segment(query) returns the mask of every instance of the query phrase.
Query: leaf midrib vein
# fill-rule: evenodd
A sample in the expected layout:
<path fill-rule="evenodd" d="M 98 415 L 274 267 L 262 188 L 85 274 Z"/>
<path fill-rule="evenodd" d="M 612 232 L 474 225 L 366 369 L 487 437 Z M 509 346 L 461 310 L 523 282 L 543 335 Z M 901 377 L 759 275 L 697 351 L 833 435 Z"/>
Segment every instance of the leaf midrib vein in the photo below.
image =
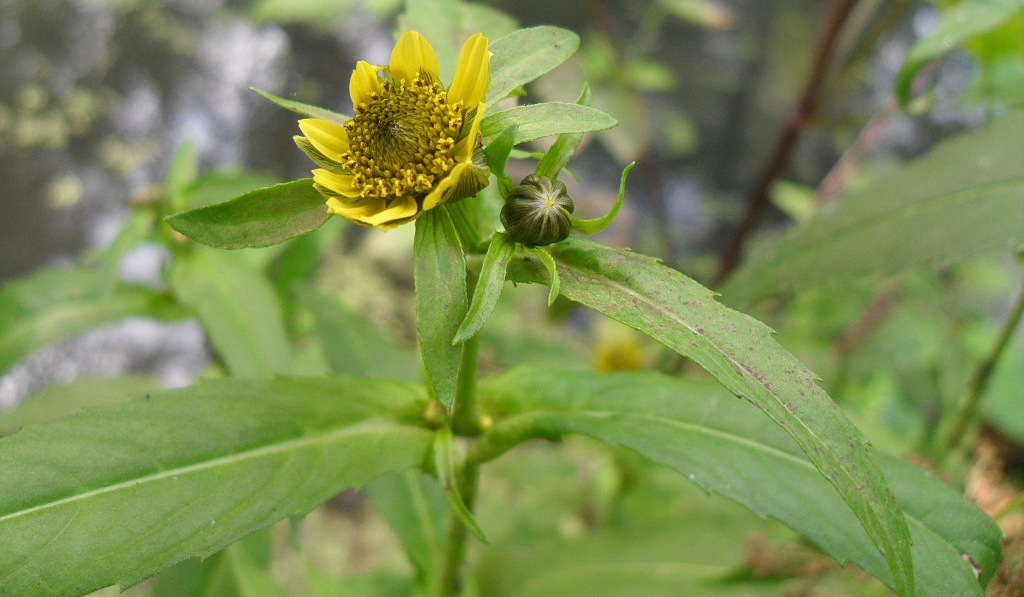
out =
<path fill-rule="evenodd" d="M 95 497 L 155 482 L 252 460 L 282 454 L 320 444 L 327 444 L 346 437 L 392 429 L 400 429 L 398 425 L 387 421 L 377 420 L 370 420 L 340 429 L 334 429 L 327 432 L 304 436 L 257 447 L 191 464 L 176 467 L 84 491 L 58 499 L 0 515 L 0 524 L 6 523 L 19 517 L 46 510 L 72 504 Z"/>

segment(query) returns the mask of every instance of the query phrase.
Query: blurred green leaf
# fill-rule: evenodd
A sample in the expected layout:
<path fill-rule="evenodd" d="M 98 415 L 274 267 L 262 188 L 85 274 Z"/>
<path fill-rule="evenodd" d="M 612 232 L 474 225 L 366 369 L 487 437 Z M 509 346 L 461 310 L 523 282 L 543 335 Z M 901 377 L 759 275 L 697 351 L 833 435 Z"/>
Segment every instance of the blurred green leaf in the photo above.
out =
<path fill-rule="evenodd" d="M 152 236 L 156 222 L 155 214 L 150 209 L 139 209 L 132 212 L 114 240 L 107 246 L 103 248 L 98 256 L 98 289 L 102 292 L 113 292 L 121 278 L 121 265 L 124 258 L 130 251 L 137 248 Z"/>
<path fill-rule="evenodd" d="M 53 384 L 29 396 L 11 410 L 0 412 L 0 435 L 6 435 L 16 431 L 25 425 L 39 423 L 68 416 L 84 409 L 102 405 L 124 402 L 134 397 L 160 389 L 160 383 L 155 378 L 139 376 L 122 376 L 111 378 L 80 377 L 66 384 Z"/>
<path fill-rule="evenodd" d="M 283 597 L 286 593 L 276 584 L 270 570 L 270 551 L 272 538 L 267 529 L 252 534 L 201 561 L 193 558 L 180 563 L 157 577 L 153 586 L 152 597 L 180 597 L 186 595 L 190 597 Z"/>
<path fill-rule="evenodd" d="M 706 27 L 718 29 L 731 29 L 734 25 L 735 17 L 731 11 L 714 0 L 657 0 L 660 5 L 672 15 L 684 21 Z"/>
<path fill-rule="evenodd" d="M 1021 390 L 1024 386 L 1024 349 L 1019 341 L 1016 345 L 1010 345 L 997 363 L 993 376 L 981 406 L 987 422 L 1001 432 L 1014 440 L 1020 445 L 1024 445 L 1024 401 Z"/>
<path fill-rule="evenodd" d="M 39 426 L 30 426 L 0 441 L 0 532 L 5 540 L 0 555 L 0 586 L 11 595 L 77 595 L 113 584 L 132 585 L 177 562 L 192 557 L 206 557 L 247 534 L 288 516 L 300 516 L 347 487 L 362 485 L 379 476 L 415 467 L 422 461 L 431 441 L 430 432 L 397 421 L 416 414 L 425 406 L 422 391 L 414 385 L 346 377 L 263 381 L 228 379 L 205 382 L 195 387 L 157 393 L 123 404 L 97 408 Z"/>
<path fill-rule="evenodd" d="M 246 266 L 242 253 L 227 252 L 196 246 L 193 251 L 176 259 L 170 272 L 169 281 L 173 291 L 180 301 L 195 312 L 215 349 L 233 375 L 244 377 L 261 377 L 276 373 L 289 373 L 292 369 L 292 348 L 284 326 L 280 304 L 268 280 L 257 270 Z"/>
<path fill-rule="evenodd" d="M 252 191 L 225 202 L 206 206 L 175 214 L 166 219 L 171 226 L 183 234 L 198 242 L 221 249 L 255 248 L 275 245 L 295 236 L 307 233 L 320 227 L 330 215 L 323 198 L 313 187 L 312 179 L 302 179 Z"/>
<path fill-rule="evenodd" d="M 943 12 L 937 29 L 916 42 L 897 75 L 895 83 L 896 96 L 904 109 L 912 110 L 914 98 L 912 96 L 914 80 L 921 69 L 935 59 L 946 54 L 966 40 L 993 30 L 1024 10 L 1024 0 L 963 0 Z"/>
<path fill-rule="evenodd" d="M 580 40 L 576 34 L 568 30 L 551 26 L 539 26 L 519 30 L 493 41 L 490 47 L 493 54 L 491 61 L 491 79 L 486 98 L 486 102 L 490 105 L 500 100 L 516 89 L 530 82 L 553 69 L 562 63 L 578 49 Z"/>
<path fill-rule="evenodd" d="M 653 373 L 601 374 L 538 369 L 518 369 L 482 385 L 483 407 L 497 420 L 491 434 L 529 432 L 544 437 L 557 438 L 565 434 L 583 434 L 612 445 L 621 444 L 679 472 L 705 490 L 729 497 L 760 516 L 775 518 L 808 538 L 841 563 L 851 560 L 892 587 L 893 581 L 889 568 L 846 503 L 790 438 L 749 406 L 712 384 L 689 382 Z M 929 474 L 896 458 L 877 456 L 907 518 L 913 540 L 914 573 L 920 595 L 983 595 L 982 588 L 964 554 L 981 567 L 983 584 L 991 577 L 999 560 L 1001 533 L 991 520 L 951 489 L 935 481 Z"/>
<path fill-rule="evenodd" d="M 280 97 L 258 89 L 252 88 L 254 92 L 277 105 L 291 111 L 307 117 L 317 118 L 331 122 L 340 126 L 345 124 L 351 117 L 347 115 L 335 112 L 327 109 Z"/>
<path fill-rule="evenodd" d="M 591 107 L 575 104 L 556 102 L 550 102 L 515 107 L 501 112 L 487 115 L 481 123 L 481 130 L 486 144 L 496 138 L 507 128 L 518 125 L 515 136 L 515 144 L 523 143 L 544 137 L 568 133 L 582 133 L 609 129 L 617 125 L 618 121 L 606 113 Z"/>
<path fill-rule="evenodd" d="M 199 169 L 198 158 L 193 141 L 187 140 L 179 145 L 173 156 L 167 172 L 165 183 L 170 204 L 176 209 L 182 209 L 186 204 L 184 198 L 185 189 L 197 179 Z"/>
<path fill-rule="evenodd" d="M 708 289 L 651 258 L 572 237 L 550 248 L 557 263 L 563 295 L 645 333 L 684 356 L 692 358 L 733 393 L 752 402 L 794 438 L 823 476 L 839 491 L 892 568 L 898 590 L 911 595 L 913 585 L 909 530 L 863 437 L 819 386 L 813 374 L 772 339 L 770 329 L 751 317 L 720 305 Z M 519 280 L 547 282 L 547 276 L 537 263 L 526 262 Z"/>
<path fill-rule="evenodd" d="M 7 283 L 0 292 L 0 372 L 5 371 L 40 348 L 82 332 L 132 316 L 145 316 L 166 319 L 181 317 L 185 314 L 164 295 L 141 286 L 117 284 L 111 292 L 107 292 L 104 275 L 98 270 L 76 267 L 44 269 Z"/>
<path fill-rule="evenodd" d="M 458 39 L 461 21 L 460 0 L 417 0 L 405 3 L 406 10 L 398 18 L 397 32 L 417 31 L 425 37 L 434 49 L 438 58 L 443 82 L 447 87 L 454 75 L 462 40 Z"/>
<path fill-rule="evenodd" d="M 455 228 L 445 206 L 426 212 L 416 220 L 414 245 L 415 263 L 415 292 L 417 331 L 420 354 L 431 395 L 450 413 L 455 397 L 456 382 L 463 352 L 463 344 L 452 344 L 459 325 L 465 317 L 468 307 L 465 256 Z"/>
<path fill-rule="evenodd" d="M 424 593 L 428 594 L 439 578 L 446 541 L 445 535 L 449 513 L 445 498 L 436 478 L 417 471 L 407 471 L 382 477 L 369 484 L 366 488 L 376 510 L 387 522 L 399 540 L 409 560 L 418 571 Z"/>
<path fill-rule="evenodd" d="M 962 260 L 980 252 L 999 247 L 1011 249 L 1024 242 L 1024 152 L 1019 151 L 1024 131 L 1024 113 L 1010 113 L 990 123 L 984 129 L 944 142 L 927 155 L 850 193 L 803 225 L 791 229 L 776 242 L 752 252 L 722 290 L 730 300 L 754 300 L 780 292 L 847 281 L 866 275 L 882 275 L 918 264 Z"/>
<path fill-rule="evenodd" d="M 374 326 L 361 315 L 343 304 L 338 300 L 312 287 L 298 287 L 299 300 L 313 315 L 315 331 L 333 372 L 414 382 L 420 379 L 417 357 L 413 352 L 402 348 L 378 326 Z"/>

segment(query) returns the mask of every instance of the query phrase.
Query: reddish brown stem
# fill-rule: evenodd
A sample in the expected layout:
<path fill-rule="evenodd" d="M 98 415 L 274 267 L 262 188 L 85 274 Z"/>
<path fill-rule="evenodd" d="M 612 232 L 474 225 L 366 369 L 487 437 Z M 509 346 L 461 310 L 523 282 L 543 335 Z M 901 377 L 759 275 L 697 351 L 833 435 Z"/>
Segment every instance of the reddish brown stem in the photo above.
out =
<path fill-rule="evenodd" d="M 769 192 L 772 182 L 780 175 L 790 159 L 797 142 L 804 128 L 816 115 L 820 94 L 830 66 L 834 60 L 839 33 L 858 0 L 836 0 L 833 4 L 817 47 L 814 63 L 798 100 L 768 162 L 764 168 L 751 194 L 743 217 L 722 255 L 717 273 L 713 283 L 720 284 L 739 263 L 745 242 L 756 226 L 769 202 Z"/>

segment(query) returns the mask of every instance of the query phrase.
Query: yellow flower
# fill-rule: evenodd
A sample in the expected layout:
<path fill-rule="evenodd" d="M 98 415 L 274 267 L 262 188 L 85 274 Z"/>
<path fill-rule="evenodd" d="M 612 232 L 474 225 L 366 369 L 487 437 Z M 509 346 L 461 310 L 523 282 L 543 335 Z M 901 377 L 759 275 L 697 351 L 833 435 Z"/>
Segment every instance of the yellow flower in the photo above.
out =
<path fill-rule="evenodd" d="M 473 195 L 487 185 L 489 173 L 483 154 L 480 123 L 485 111 L 484 97 L 489 81 L 488 39 L 479 33 L 464 43 L 452 83 L 446 91 L 440 84 L 438 59 L 432 47 L 418 31 L 404 32 L 394 48 L 388 66 L 376 66 L 359 60 L 351 78 L 350 89 L 355 116 L 342 125 L 313 117 L 298 122 L 304 137 L 296 136 L 296 143 L 320 168 L 313 170 L 314 186 L 326 198 L 328 210 L 358 224 L 389 229 L 415 219 L 426 210 Z"/>

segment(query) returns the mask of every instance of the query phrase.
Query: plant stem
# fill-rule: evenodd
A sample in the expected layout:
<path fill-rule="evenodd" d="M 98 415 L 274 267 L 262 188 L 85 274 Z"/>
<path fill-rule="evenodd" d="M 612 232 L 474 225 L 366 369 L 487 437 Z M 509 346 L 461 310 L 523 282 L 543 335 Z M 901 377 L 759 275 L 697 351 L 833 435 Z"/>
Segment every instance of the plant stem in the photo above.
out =
<path fill-rule="evenodd" d="M 461 522 L 457 516 L 452 515 L 450 519 L 447 546 L 442 570 L 440 595 L 444 597 L 454 597 L 460 594 L 462 590 L 463 580 L 462 576 L 466 550 L 466 543 L 468 532 L 466 525 Z M 473 463 L 466 463 L 461 472 L 458 485 L 460 494 L 467 509 L 472 510 L 477 493 L 479 478 L 479 466 Z"/>
<path fill-rule="evenodd" d="M 974 418 L 980 398 L 983 396 L 999 358 L 1009 343 L 1014 331 L 1024 315 L 1024 285 L 1022 285 L 1017 297 L 1003 324 L 998 337 L 987 355 L 979 362 L 972 375 L 960 405 L 945 445 L 954 450 L 961 442 L 968 428 Z"/>
<path fill-rule="evenodd" d="M 464 342 L 451 421 L 452 432 L 458 436 L 473 436 L 479 434 L 479 425 L 477 419 L 477 387 L 479 348 L 479 336 L 473 336 Z M 447 549 L 444 555 L 441 576 L 440 595 L 444 597 L 454 597 L 462 591 L 462 575 L 464 564 L 468 529 L 458 516 L 452 515 L 450 519 L 447 544 Z M 479 468 L 477 464 L 468 462 L 462 468 L 458 480 L 458 491 L 466 508 L 472 511 L 477 493 L 479 478 Z M 476 280 L 470 280 L 470 295 Z"/>
<path fill-rule="evenodd" d="M 479 340 L 477 334 L 464 342 L 459 374 L 457 380 L 455 399 L 453 406 L 451 425 L 453 433 L 458 436 L 476 436 L 479 432 L 479 426 L 477 418 L 477 407 L 476 403 L 479 349 Z"/>
<path fill-rule="evenodd" d="M 789 159 L 803 130 L 817 113 L 819 97 L 829 68 L 835 56 L 836 46 L 840 31 L 858 0 L 836 0 L 828 17 L 825 29 L 819 41 L 814 63 L 806 81 L 799 100 L 790 115 L 789 121 L 768 162 L 761 174 L 749 199 L 744 216 L 724 252 L 714 282 L 715 286 L 723 282 L 740 261 L 745 243 L 759 221 L 762 213 L 769 203 L 769 191 L 774 180 L 781 174 Z"/>

